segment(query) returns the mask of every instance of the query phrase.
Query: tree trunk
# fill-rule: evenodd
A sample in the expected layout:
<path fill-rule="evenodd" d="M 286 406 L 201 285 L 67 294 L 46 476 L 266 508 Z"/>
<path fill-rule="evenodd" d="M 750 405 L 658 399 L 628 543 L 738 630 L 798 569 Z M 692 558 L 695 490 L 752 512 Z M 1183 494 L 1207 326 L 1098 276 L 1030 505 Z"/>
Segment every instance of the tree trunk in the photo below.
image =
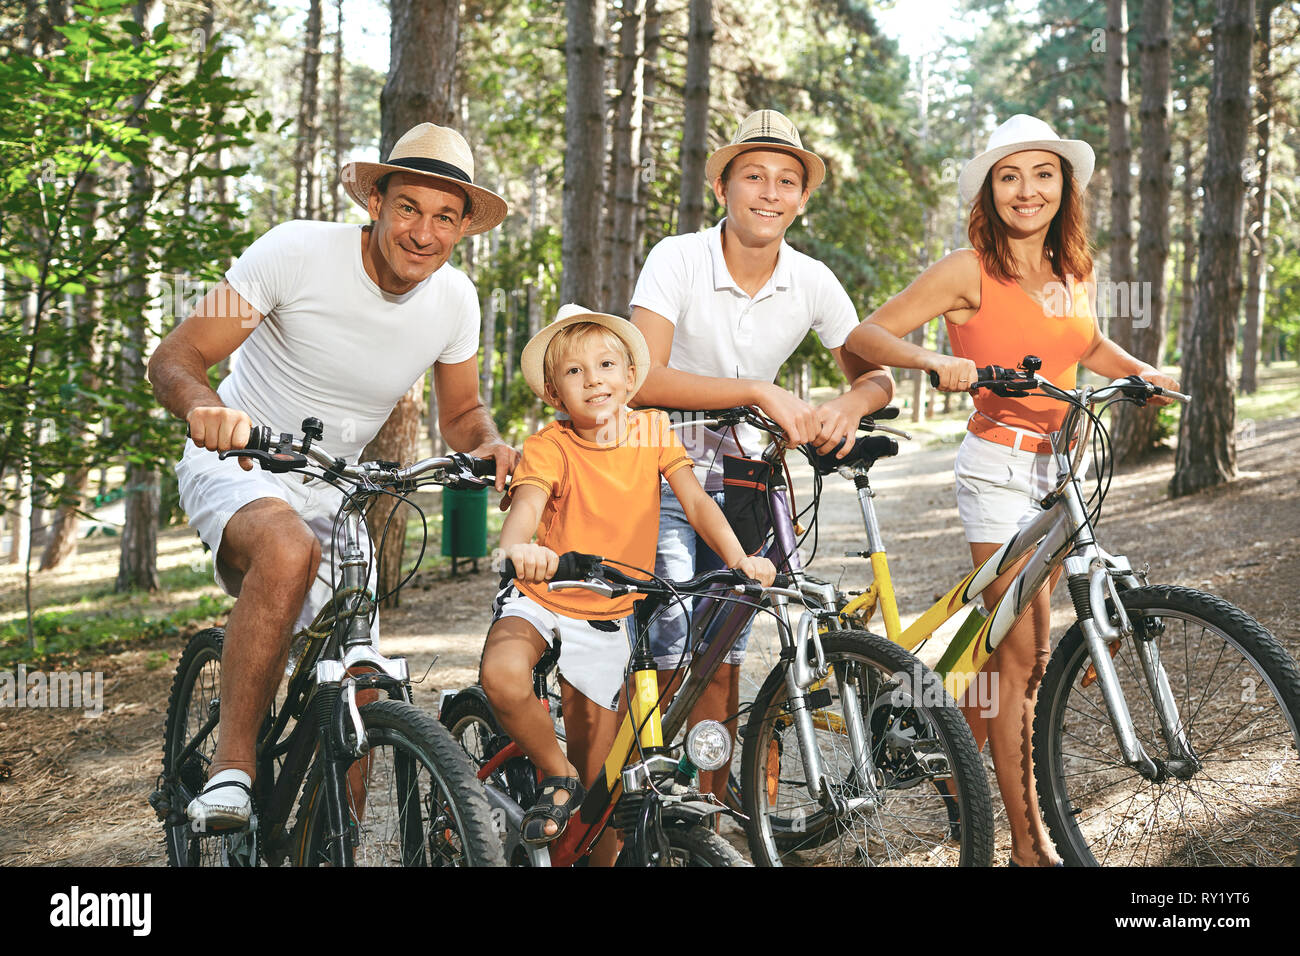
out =
<path fill-rule="evenodd" d="M 925 387 L 926 375 L 922 370 L 912 369 L 908 372 L 912 381 L 911 416 L 911 421 L 915 423 L 923 422 L 926 418 L 925 411 Z M 907 340 L 913 344 L 924 347 L 928 323 L 924 323 L 907 336 Z"/>
<path fill-rule="evenodd" d="M 677 233 L 684 234 L 698 232 L 703 223 L 710 78 L 710 61 L 713 32 L 712 17 L 712 0 L 690 0 L 688 51 L 685 93 L 685 111 L 681 152 L 681 192 Z"/>
<path fill-rule="evenodd" d="M 342 167 L 344 148 L 342 126 L 342 95 L 344 54 L 343 23 L 343 0 L 336 0 L 336 28 L 333 55 L 333 87 L 331 99 L 331 115 L 333 168 L 336 170 Z M 342 193 L 335 176 L 331 175 L 329 179 L 330 185 L 330 217 L 332 221 L 339 221 L 342 210 Z"/>
<path fill-rule="evenodd" d="M 605 17 L 603 5 L 595 0 L 566 0 L 567 27 L 566 48 L 567 91 L 565 116 L 566 150 L 564 163 L 561 300 L 598 308 L 601 296 L 601 216 L 604 206 L 605 129 L 604 124 Z"/>
<path fill-rule="evenodd" d="M 295 183 L 294 216 L 300 219 L 313 219 L 317 213 L 314 205 L 315 191 L 316 153 L 318 135 L 319 67 L 321 56 L 322 0 L 310 0 L 304 41 L 303 70 L 298 117 L 295 153 Z"/>
<path fill-rule="evenodd" d="M 639 273 L 645 254 L 643 238 L 646 234 L 649 187 L 656 177 L 654 137 L 654 100 L 657 84 L 657 63 L 660 46 L 660 17 L 656 0 L 645 0 L 643 67 L 643 95 L 640 125 L 641 135 L 638 180 L 638 197 L 633 238 L 634 276 Z"/>
<path fill-rule="evenodd" d="M 1175 473 L 1171 482 L 1171 494 L 1180 496 L 1231 480 L 1236 475 L 1235 412 L 1232 369 L 1237 318 L 1242 289 L 1240 256 L 1244 189 L 1241 173 L 1251 112 L 1250 92 L 1255 6 L 1254 0 L 1218 0 L 1213 34 L 1214 64 L 1208 119 L 1201 228 L 1199 235 L 1196 318 L 1184 371 L 1183 388 L 1195 398 L 1182 412 Z"/>
<path fill-rule="evenodd" d="M 1257 371 L 1260 355 L 1260 332 L 1265 306 L 1268 261 L 1267 246 L 1270 234 L 1270 143 L 1273 108 L 1273 79 L 1271 73 L 1271 16 L 1277 0 L 1261 0 L 1258 16 L 1259 40 L 1259 61 L 1257 71 L 1257 109 L 1256 134 L 1258 146 L 1256 155 L 1257 175 L 1251 191 L 1247 230 L 1247 258 L 1248 272 L 1242 340 L 1242 365 L 1239 389 L 1244 394 L 1255 393 L 1257 386 Z"/>
<path fill-rule="evenodd" d="M 140 589 L 155 591 L 159 586 L 157 567 L 157 535 L 160 493 L 159 475 L 155 469 L 132 463 L 126 469 L 125 521 L 121 538 L 119 569 L 116 591 Z M 144 354 L 146 350 L 147 329 L 142 310 L 149 297 L 148 277 L 150 270 L 147 251 L 137 246 L 130 254 L 130 281 L 127 287 L 127 299 L 137 304 L 142 313 L 133 315 L 122 344 L 118 367 L 118 383 L 129 391 L 139 389 L 144 379 Z M 148 200 L 152 188 L 150 167 L 144 163 L 131 167 L 131 204 L 137 208 Z M 141 0 L 134 8 L 135 21 L 142 27 L 146 24 L 153 0 Z M 142 116 L 145 93 L 135 98 L 136 114 Z M 146 409 L 137 407 L 135 413 L 142 416 L 147 414 Z M 128 399 L 128 410 L 135 403 Z"/>
<path fill-rule="evenodd" d="M 608 309 L 619 314 L 627 314 L 636 273 L 637 220 L 638 216 L 645 63 L 643 55 L 645 0 L 627 0 L 621 22 L 618 86 L 619 91 L 612 152 L 614 213 Z"/>
<path fill-rule="evenodd" d="M 389 73 L 381 94 L 381 158 L 387 158 L 395 142 L 412 127 L 424 122 L 447 125 L 456 117 L 455 64 L 459 31 L 459 0 L 391 0 L 390 57 Z"/>
<path fill-rule="evenodd" d="M 1166 323 L 1166 290 L 1165 273 L 1170 240 L 1168 214 L 1172 184 L 1170 129 L 1172 102 L 1170 82 L 1171 64 L 1172 0 L 1145 0 L 1142 9 L 1142 28 L 1139 43 L 1139 66 L 1143 81 L 1140 110 L 1141 154 L 1137 284 L 1130 286 L 1130 332 L 1128 349 L 1135 357 L 1160 369 L 1163 359 Z M 1118 407 L 1112 434 L 1116 462 L 1132 459 L 1151 448 L 1159 410 L 1151 406 L 1141 407 L 1123 403 Z M 1142 316 L 1132 307 L 1135 300 L 1148 306 Z"/>
<path fill-rule="evenodd" d="M 422 423 L 425 411 L 425 376 L 421 377 L 398 402 L 389 418 L 363 451 L 362 460 L 380 459 L 399 462 L 404 465 L 412 463 L 417 457 Z M 409 506 L 384 498 L 367 515 L 367 526 L 376 550 L 378 565 L 376 598 L 386 594 L 400 582 L 402 574 L 402 559 Z M 381 608 L 397 606 L 400 602 L 400 593 L 381 603 Z M 387 538 L 383 538 L 386 524 L 388 528 Z"/>
<path fill-rule="evenodd" d="M 1183 179 L 1181 191 L 1182 201 L 1182 225 L 1180 233 L 1180 241 L 1182 245 L 1182 256 L 1180 276 L 1180 302 L 1178 344 L 1181 365 L 1185 368 L 1191 334 L 1194 324 L 1195 285 L 1193 275 L 1193 268 L 1196 252 L 1193 225 L 1195 213 L 1191 137 L 1186 135 L 1182 141 L 1182 155 Z"/>
<path fill-rule="evenodd" d="M 448 126 L 456 115 L 455 60 L 458 40 L 460 3 L 456 0 L 391 0 L 390 70 L 381 95 L 381 158 L 386 158 L 397 140 L 411 128 L 425 121 Z M 417 459 L 425 406 L 425 379 L 422 375 L 395 407 L 386 422 L 362 452 L 363 459 L 378 458 L 408 463 Z M 383 553 L 379 555 L 378 598 L 400 582 L 408 505 L 401 504 L 393 516 Z M 391 509 L 377 507 L 368 515 L 367 524 L 377 549 Z M 430 442 L 437 443 L 434 418 L 429 425 Z M 383 606 L 397 605 L 396 596 Z"/>
<path fill-rule="evenodd" d="M 1105 84 L 1108 121 L 1109 174 L 1111 182 L 1110 253 L 1109 274 L 1110 288 L 1128 288 L 1133 278 L 1131 212 L 1131 154 L 1129 105 L 1128 101 L 1127 10 L 1126 0 L 1107 0 Z M 1110 316 L 1108 325 L 1110 337 L 1125 349 L 1131 342 L 1131 316 Z M 1108 297 L 1113 307 L 1118 298 L 1113 295 Z"/>

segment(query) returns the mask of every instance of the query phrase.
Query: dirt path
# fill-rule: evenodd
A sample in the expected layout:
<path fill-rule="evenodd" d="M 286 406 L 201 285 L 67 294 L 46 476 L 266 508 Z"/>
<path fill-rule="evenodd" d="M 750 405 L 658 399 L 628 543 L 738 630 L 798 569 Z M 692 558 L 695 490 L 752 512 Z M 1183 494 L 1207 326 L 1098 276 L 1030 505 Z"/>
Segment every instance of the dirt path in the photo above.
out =
<path fill-rule="evenodd" d="M 184 639 L 177 636 L 82 663 L 79 669 L 104 673 L 104 713 L 86 718 L 79 710 L 0 710 L 0 864 L 136 865 L 165 863 L 159 827 L 145 801 L 158 773 L 166 698 Z M 1230 486 L 1173 502 L 1163 494 L 1173 466 L 1168 455 L 1115 478 L 1099 534 L 1108 550 L 1129 555 L 1137 566 L 1149 561 L 1152 580 L 1204 588 L 1232 601 L 1269 627 L 1295 657 L 1300 652 L 1300 417 L 1265 424 L 1238 447 L 1241 478 Z M 873 485 L 905 623 L 959 579 L 970 565 L 953 504 L 951 466 L 956 444 L 920 447 L 918 442 L 873 471 Z M 384 651 L 409 657 L 416 677 L 437 663 L 416 690 L 416 703 L 433 710 L 441 690 L 474 681 L 493 580 L 487 573 L 448 580 L 423 575 L 406 591 L 404 604 L 385 619 Z M 832 581 L 866 580 L 866 562 L 840 556 L 861 538 L 861 521 L 851 484 L 833 476 L 826 480 L 815 573 Z M 1054 624 L 1058 634 L 1069 619 L 1065 601 L 1057 597 Z M 796 500 L 807 503 L 810 482 L 796 475 Z M 942 648 L 932 646 L 924 656 L 933 658 Z"/>

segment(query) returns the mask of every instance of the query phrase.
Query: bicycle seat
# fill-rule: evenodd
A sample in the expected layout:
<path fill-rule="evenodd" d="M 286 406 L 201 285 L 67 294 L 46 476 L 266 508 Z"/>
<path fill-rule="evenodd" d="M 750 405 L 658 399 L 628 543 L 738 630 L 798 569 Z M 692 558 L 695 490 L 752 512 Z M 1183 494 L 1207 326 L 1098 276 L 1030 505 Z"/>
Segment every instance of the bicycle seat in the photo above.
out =
<path fill-rule="evenodd" d="M 810 446 L 805 446 L 809 454 L 809 460 L 820 475 L 828 475 L 839 467 L 862 464 L 869 469 L 880 458 L 898 455 L 899 446 L 895 439 L 880 435 L 867 435 L 858 438 L 849 454 L 842 458 L 835 458 L 839 449 L 826 454 L 819 454 Z"/>

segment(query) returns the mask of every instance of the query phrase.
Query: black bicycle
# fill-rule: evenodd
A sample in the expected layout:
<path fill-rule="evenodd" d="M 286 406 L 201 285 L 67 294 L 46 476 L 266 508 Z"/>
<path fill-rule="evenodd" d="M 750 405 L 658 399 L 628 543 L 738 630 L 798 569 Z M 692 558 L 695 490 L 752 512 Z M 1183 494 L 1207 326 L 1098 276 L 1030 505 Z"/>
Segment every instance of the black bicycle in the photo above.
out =
<path fill-rule="evenodd" d="M 335 866 L 500 866 L 505 864 L 484 792 L 464 752 L 442 726 L 412 704 L 407 661 L 383 657 L 371 643 L 370 630 L 378 602 L 368 587 L 370 561 L 361 545 L 365 510 L 382 497 L 403 500 L 421 484 L 482 488 L 493 473 L 494 463 L 458 455 L 427 459 L 403 469 L 390 462 L 345 463 L 314 448 L 324 432 L 318 419 L 304 420 L 301 440 L 285 432 L 275 439 L 265 425 L 254 429 L 246 448 L 220 454 L 254 459 L 265 471 L 305 473 L 336 486 L 345 493 L 335 521 L 336 577 L 333 596 L 307 629 L 295 636 L 284 703 L 268 712 L 258 735 L 252 818 L 245 828 L 211 833 L 196 828 L 186 816 L 186 807 L 205 785 L 217 743 L 223 628 L 209 628 L 193 636 L 181 657 L 167 706 L 162 771 L 149 801 L 163 824 L 169 863 L 174 866 L 330 865 Z"/>

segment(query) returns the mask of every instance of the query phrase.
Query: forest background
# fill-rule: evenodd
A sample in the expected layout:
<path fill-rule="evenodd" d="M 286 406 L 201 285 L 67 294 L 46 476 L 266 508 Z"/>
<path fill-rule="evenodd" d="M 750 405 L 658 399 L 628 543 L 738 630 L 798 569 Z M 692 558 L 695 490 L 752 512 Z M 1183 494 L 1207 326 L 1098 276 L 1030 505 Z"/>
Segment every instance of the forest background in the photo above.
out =
<path fill-rule="evenodd" d="M 1256 391 L 1263 367 L 1293 364 L 1300 344 L 1300 229 L 1296 171 L 1300 4 L 1258 0 L 946 0 L 565 0 L 327 0 L 89 0 L 78 4 L 5 1 L 0 6 L 0 557 L 23 567 L 25 615 L 0 633 L 0 644 L 34 650 L 39 637 L 31 580 L 69 560 L 88 529 L 120 538 L 117 590 L 158 589 L 157 530 L 180 519 L 171 468 L 183 431 L 153 403 L 143 368 L 151 349 L 256 236 L 288 218 L 365 221 L 339 188 L 337 169 L 350 159 L 377 159 L 410 126 L 425 119 L 462 129 L 475 152 L 476 181 L 506 196 L 512 213 L 500 229 L 462 242 L 454 261 L 476 281 L 482 308 L 481 390 L 504 434 L 519 442 L 545 414 L 517 373 L 521 345 L 568 300 L 624 315 L 640 262 L 658 238 L 711 225 L 721 213 L 703 181 L 703 161 L 753 108 L 783 110 L 828 165 L 828 180 L 786 238 L 834 270 L 864 317 L 945 253 L 966 244 L 955 179 L 998 122 L 1019 111 L 1044 117 L 1063 136 L 1093 143 L 1099 166 L 1087 195 L 1104 329 L 1142 359 L 1172 367 L 1198 400 L 1185 411 L 1125 413 L 1114 425 L 1117 452 L 1127 461 L 1176 443 L 1172 495 L 1234 480 L 1239 402 Z M 367 453 L 408 460 L 425 441 L 440 448 L 428 381 L 414 387 Z M 838 375 L 812 336 L 784 369 L 784 385 L 804 395 Z M 917 421 L 948 401 L 915 376 L 900 378 L 898 400 Z M 918 330 L 917 341 L 946 349 L 942 322 Z M 121 502 L 120 524 L 102 521 L 103 508 Z"/>

